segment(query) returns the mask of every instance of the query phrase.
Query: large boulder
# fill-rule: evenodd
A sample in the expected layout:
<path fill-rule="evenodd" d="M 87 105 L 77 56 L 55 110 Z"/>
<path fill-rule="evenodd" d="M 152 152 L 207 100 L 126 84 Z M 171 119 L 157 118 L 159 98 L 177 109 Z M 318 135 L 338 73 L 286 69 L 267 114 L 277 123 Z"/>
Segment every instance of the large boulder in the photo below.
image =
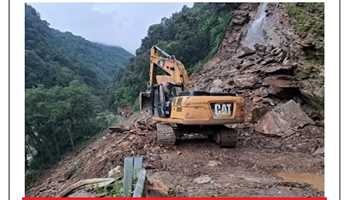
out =
<path fill-rule="evenodd" d="M 269 112 L 268 112 L 260 119 L 256 125 L 255 130 L 260 133 L 271 135 L 280 136 L 287 136 L 294 133 L 298 128 L 301 128 L 308 124 L 314 124 L 314 121 L 308 117 L 306 113 L 301 109 L 300 105 L 293 100 L 287 102 L 279 105 Z"/>
<path fill-rule="evenodd" d="M 174 182 L 174 176 L 172 176 L 169 172 L 163 171 L 159 171 L 147 176 L 146 190 L 147 196 L 169 196 L 173 192 L 175 187 Z"/>
<path fill-rule="evenodd" d="M 233 80 L 234 82 L 235 87 L 242 88 L 252 88 L 258 81 L 258 76 L 255 74 L 241 74 L 243 75 L 239 75 L 235 76 Z"/>
<path fill-rule="evenodd" d="M 265 78 L 263 81 L 263 85 L 270 86 L 270 87 L 283 88 L 294 88 L 298 87 L 297 83 L 292 76 L 286 75 L 273 75 L 275 76 L 270 76 Z"/>

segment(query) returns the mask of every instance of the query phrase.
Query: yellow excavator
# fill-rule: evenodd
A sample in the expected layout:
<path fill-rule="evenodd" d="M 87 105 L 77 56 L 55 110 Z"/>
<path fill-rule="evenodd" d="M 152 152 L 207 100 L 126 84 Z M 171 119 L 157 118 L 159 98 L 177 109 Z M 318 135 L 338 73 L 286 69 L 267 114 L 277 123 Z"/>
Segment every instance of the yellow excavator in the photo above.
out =
<path fill-rule="evenodd" d="M 152 119 L 156 122 L 157 132 L 157 142 L 166 145 L 174 145 L 176 141 L 186 135 L 195 134 L 205 135 L 212 139 L 218 144 L 223 147 L 235 147 L 237 135 L 235 130 L 224 126 L 228 124 L 240 123 L 244 121 L 244 98 L 226 93 L 213 93 L 202 91 L 189 91 L 188 86 L 189 79 L 185 68 L 183 64 L 173 56 L 156 46 L 151 47 L 150 59 L 149 84 L 148 82 L 147 91 L 140 93 L 140 109 L 152 113 Z"/>

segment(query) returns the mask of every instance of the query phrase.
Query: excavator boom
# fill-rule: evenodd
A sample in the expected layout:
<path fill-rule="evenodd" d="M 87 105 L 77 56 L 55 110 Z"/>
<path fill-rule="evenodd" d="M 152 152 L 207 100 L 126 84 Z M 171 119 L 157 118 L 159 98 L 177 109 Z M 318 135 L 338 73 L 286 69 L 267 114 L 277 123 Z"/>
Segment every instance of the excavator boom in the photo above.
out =
<path fill-rule="evenodd" d="M 173 56 L 170 55 L 163 50 L 156 46 L 152 46 L 150 53 L 150 61 L 149 82 L 148 87 L 146 92 L 141 92 L 139 96 L 140 110 L 148 110 L 151 106 L 152 101 L 151 92 L 153 87 L 161 85 L 167 85 L 171 84 L 177 86 L 178 90 L 183 90 L 187 88 L 188 82 L 188 77 L 187 72 L 183 64 Z"/>
<path fill-rule="evenodd" d="M 181 86 L 186 87 L 188 82 L 188 76 L 184 66 L 180 61 L 175 58 L 175 56 L 171 56 L 167 53 L 158 47 L 154 45 L 151 49 L 150 62 L 150 83 L 149 81 L 150 86 L 157 84 L 168 83 L 172 83 L 172 84 Z M 161 70 L 164 75 L 157 75 L 158 70 Z"/>

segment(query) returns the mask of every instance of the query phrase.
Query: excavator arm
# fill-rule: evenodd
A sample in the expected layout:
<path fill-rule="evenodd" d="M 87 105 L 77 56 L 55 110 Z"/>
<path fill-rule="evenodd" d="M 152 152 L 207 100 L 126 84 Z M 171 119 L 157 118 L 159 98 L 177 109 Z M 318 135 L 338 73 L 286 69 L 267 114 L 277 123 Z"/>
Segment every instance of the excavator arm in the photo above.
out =
<path fill-rule="evenodd" d="M 151 107 L 152 99 L 152 91 L 155 87 L 159 87 L 162 89 L 159 89 L 157 95 L 164 96 L 163 92 L 168 88 L 164 87 L 175 86 L 178 90 L 180 87 L 182 91 L 187 88 L 188 82 L 188 77 L 187 72 L 183 64 L 173 56 L 170 55 L 158 47 L 153 45 L 150 52 L 150 66 L 149 77 L 150 77 L 147 92 L 141 92 L 139 97 L 140 103 L 140 109 L 143 110 L 147 108 Z"/>
<path fill-rule="evenodd" d="M 180 61 L 175 58 L 175 56 L 171 56 L 157 46 L 153 46 L 151 49 L 150 62 L 150 72 L 149 70 L 150 83 L 149 81 L 150 86 L 161 84 L 169 83 L 180 86 L 185 87 L 187 86 L 188 82 L 188 76 L 184 66 Z M 160 75 L 159 70 L 164 74 L 166 75 Z"/>

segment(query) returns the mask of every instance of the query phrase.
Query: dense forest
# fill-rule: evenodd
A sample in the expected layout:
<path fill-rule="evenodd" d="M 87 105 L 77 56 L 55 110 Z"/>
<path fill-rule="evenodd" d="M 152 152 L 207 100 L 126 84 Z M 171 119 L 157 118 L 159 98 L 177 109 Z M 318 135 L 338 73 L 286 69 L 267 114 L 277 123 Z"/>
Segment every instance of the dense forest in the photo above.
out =
<path fill-rule="evenodd" d="M 157 45 L 183 62 L 190 74 L 200 69 L 217 51 L 224 37 L 225 32 L 232 19 L 232 11 L 239 7 L 241 3 L 194 3 L 193 7 L 184 6 L 181 11 L 174 13 L 171 17 L 161 19 L 159 24 L 151 25 L 145 38 L 134 56 L 122 48 L 92 42 L 68 32 L 63 32 L 50 28 L 49 23 L 41 19 L 39 13 L 29 5 L 25 5 L 25 86 L 26 90 L 25 113 L 26 155 L 26 183 L 28 187 L 34 177 L 44 169 L 59 161 L 65 153 L 75 149 L 85 141 L 103 130 L 116 120 L 116 110 L 125 107 L 138 107 L 136 102 L 138 94 L 146 88 L 147 84 L 149 68 L 149 50 L 153 45 Z M 301 35 L 307 32 L 311 33 L 313 44 L 308 52 L 309 61 L 313 63 L 323 62 L 323 12 L 323 5 L 305 4 L 288 4 L 286 8 L 288 14 L 293 21 L 296 31 Z"/>
<path fill-rule="evenodd" d="M 120 106 L 133 106 L 137 108 L 136 98 L 141 90 L 145 90 L 148 76 L 149 62 L 149 50 L 153 45 L 157 45 L 183 62 L 186 68 L 189 73 L 199 69 L 202 64 L 208 59 L 215 54 L 224 36 L 225 29 L 231 20 L 231 11 L 240 5 L 236 3 L 195 3 L 192 8 L 184 6 L 180 12 L 174 14 L 169 18 L 163 18 L 159 24 L 155 24 L 149 27 L 147 36 L 142 41 L 141 47 L 136 50 L 136 55 L 127 66 L 127 67 L 118 73 L 124 74 L 121 79 L 115 80 L 113 90 L 111 91 L 112 97 L 110 104 L 115 107 Z"/>
<path fill-rule="evenodd" d="M 120 47 L 115 47 L 91 42 L 67 32 L 61 32 L 49 27 L 49 23 L 41 19 L 39 13 L 29 5 L 25 5 L 25 93 L 26 97 L 25 106 L 26 161 L 26 173 L 28 181 L 43 169 L 58 161 L 64 153 L 73 149 L 82 142 L 99 132 L 114 121 L 116 117 L 108 106 L 108 88 L 118 70 L 123 69 L 133 55 Z"/>

